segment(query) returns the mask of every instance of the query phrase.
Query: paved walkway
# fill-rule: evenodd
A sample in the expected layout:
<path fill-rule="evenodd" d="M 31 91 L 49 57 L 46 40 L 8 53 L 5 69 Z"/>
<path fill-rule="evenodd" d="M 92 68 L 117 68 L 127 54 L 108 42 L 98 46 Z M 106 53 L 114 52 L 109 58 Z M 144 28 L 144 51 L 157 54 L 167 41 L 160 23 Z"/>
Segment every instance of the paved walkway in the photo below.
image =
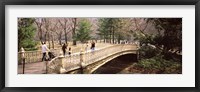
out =
<path fill-rule="evenodd" d="M 31 63 L 25 64 L 25 74 L 45 74 L 46 72 L 45 68 L 46 70 L 46 64 L 45 66 L 44 62 L 38 62 L 34 63 Z M 98 44 L 95 49 L 95 50 L 99 50 L 113 45 L 109 44 Z M 23 66 L 22 65 L 18 65 L 18 74 L 22 74 L 23 72 Z M 80 54 L 80 52 L 74 52 L 76 53 L 72 53 L 75 54 Z M 89 46 L 88 48 L 89 50 L 87 51 L 90 51 Z M 80 48 L 77 49 L 80 51 Z"/>
<path fill-rule="evenodd" d="M 43 74 L 47 71 L 45 71 L 46 67 L 44 63 L 45 62 L 36 62 L 38 63 L 33 63 L 25 64 L 25 74 Z M 23 66 L 22 65 L 18 65 L 18 74 L 22 74 L 23 72 Z"/>

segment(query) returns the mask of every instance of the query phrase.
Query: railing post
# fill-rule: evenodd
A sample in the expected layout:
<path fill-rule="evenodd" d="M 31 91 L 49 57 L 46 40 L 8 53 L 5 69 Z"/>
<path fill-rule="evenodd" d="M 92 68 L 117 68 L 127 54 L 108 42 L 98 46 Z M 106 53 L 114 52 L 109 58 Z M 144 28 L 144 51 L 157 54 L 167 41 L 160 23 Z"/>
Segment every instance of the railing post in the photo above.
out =
<path fill-rule="evenodd" d="M 61 66 L 60 69 L 59 73 L 61 73 L 61 74 L 66 72 L 65 67 L 65 60 L 64 62 L 65 58 L 62 54 L 61 56 L 58 57 L 59 61 L 62 61 L 57 65 Z"/>
<path fill-rule="evenodd" d="M 137 56 L 137 60 L 141 59 L 140 58 L 139 48 L 140 49 L 139 45 L 138 44 L 137 47 L 137 51 L 136 52 Z"/>
<path fill-rule="evenodd" d="M 23 75 L 25 71 L 25 51 L 23 47 L 21 47 L 21 50 L 20 50 L 22 62 L 23 72 L 22 71 Z"/>
<path fill-rule="evenodd" d="M 83 73 L 83 68 L 85 67 L 83 61 L 83 57 L 84 53 L 82 49 L 81 48 L 80 57 L 80 61 L 81 73 Z"/>

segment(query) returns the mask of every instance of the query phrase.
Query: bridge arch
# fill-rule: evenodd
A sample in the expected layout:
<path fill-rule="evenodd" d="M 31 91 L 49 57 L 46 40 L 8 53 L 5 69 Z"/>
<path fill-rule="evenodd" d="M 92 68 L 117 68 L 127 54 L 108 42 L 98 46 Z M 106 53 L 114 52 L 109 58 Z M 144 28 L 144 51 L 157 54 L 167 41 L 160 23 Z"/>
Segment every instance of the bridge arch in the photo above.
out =
<path fill-rule="evenodd" d="M 68 56 L 65 57 L 63 56 L 56 57 L 56 58 L 49 62 L 48 67 L 48 73 L 72 73 L 77 70 L 82 70 L 81 73 L 91 73 L 99 67 L 103 65 L 109 61 L 117 57 L 126 54 L 134 54 L 132 53 L 136 54 L 138 53 L 137 48 L 137 46 L 133 44 L 118 44 L 113 46 L 112 46 L 98 50 L 86 52 L 82 52 L 78 53 Z"/>
<path fill-rule="evenodd" d="M 96 62 L 96 63 L 91 64 L 87 66 L 83 69 L 83 73 L 90 74 L 91 74 L 95 71 L 102 66 L 106 64 L 114 59 L 116 59 L 118 57 L 122 56 L 122 55 L 135 54 L 137 58 L 137 53 L 133 50 L 127 50 L 129 51 L 125 51 L 117 53 L 116 53 L 108 57 L 106 57 L 106 58 Z"/>
<path fill-rule="evenodd" d="M 128 73 L 128 69 L 127 71 L 128 67 L 129 67 L 135 63 L 138 62 L 137 55 L 138 54 L 129 53 L 131 54 L 124 54 L 113 59 L 102 65 L 92 72 L 92 74 L 114 74 L 121 73 L 125 74 L 123 73 Z"/>

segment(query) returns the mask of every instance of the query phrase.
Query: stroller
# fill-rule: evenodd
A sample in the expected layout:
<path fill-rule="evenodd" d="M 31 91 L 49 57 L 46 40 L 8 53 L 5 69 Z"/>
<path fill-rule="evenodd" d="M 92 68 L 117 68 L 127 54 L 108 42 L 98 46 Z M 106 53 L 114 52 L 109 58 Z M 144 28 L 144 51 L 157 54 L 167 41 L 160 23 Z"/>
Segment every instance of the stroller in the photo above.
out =
<path fill-rule="evenodd" d="M 56 55 L 52 52 L 48 52 L 48 56 L 47 57 L 49 58 L 46 58 L 46 61 L 49 61 L 56 57 Z"/>

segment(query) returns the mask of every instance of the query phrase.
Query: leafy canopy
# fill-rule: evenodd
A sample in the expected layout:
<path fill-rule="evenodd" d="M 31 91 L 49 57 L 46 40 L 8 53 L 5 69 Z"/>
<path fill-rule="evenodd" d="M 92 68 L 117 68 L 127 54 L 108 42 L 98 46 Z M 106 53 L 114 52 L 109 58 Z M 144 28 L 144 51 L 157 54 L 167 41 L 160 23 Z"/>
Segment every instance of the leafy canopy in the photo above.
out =
<path fill-rule="evenodd" d="M 77 33 L 75 37 L 76 40 L 81 42 L 85 42 L 89 40 L 90 38 L 91 40 L 90 32 L 93 32 L 91 30 L 91 26 L 92 26 L 88 20 L 81 20 L 78 25 Z"/>
<path fill-rule="evenodd" d="M 25 48 L 26 51 L 26 48 L 34 48 L 36 46 L 36 42 L 34 41 L 34 37 L 36 30 L 36 29 L 33 25 L 33 24 L 35 20 L 32 18 L 18 18 L 18 51 L 19 51 L 21 47 Z"/>

